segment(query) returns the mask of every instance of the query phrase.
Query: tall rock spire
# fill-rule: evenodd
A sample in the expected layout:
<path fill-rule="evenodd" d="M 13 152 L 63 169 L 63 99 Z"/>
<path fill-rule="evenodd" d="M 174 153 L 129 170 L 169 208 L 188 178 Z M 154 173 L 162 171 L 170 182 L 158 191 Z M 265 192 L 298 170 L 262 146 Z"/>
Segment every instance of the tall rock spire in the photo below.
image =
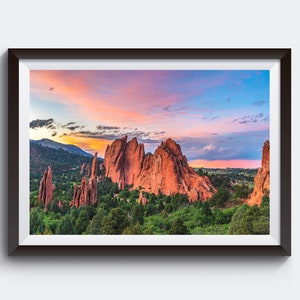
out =
<path fill-rule="evenodd" d="M 84 176 L 82 179 L 80 186 L 75 185 L 74 188 L 73 200 L 71 201 L 70 206 L 76 206 L 77 208 L 81 206 L 90 205 L 94 205 L 97 201 L 97 154 L 96 152 L 93 158 L 91 172 L 90 178 L 88 178 Z"/>
<path fill-rule="evenodd" d="M 261 166 L 258 170 L 257 174 L 254 179 L 254 188 L 252 193 L 246 203 L 252 206 L 256 205 L 260 206 L 262 199 L 264 195 L 268 195 L 269 197 L 270 189 L 270 144 L 268 140 L 263 145 Z"/>
<path fill-rule="evenodd" d="M 48 166 L 48 169 L 45 170 L 42 178 L 40 182 L 40 184 L 38 196 L 38 201 L 43 203 L 45 208 L 47 207 L 48 203 L 52 202 L 53 194 L 54 189 L 55 191 L 55 186 L 52 182 L 52 171 L 51 166 Z"/>

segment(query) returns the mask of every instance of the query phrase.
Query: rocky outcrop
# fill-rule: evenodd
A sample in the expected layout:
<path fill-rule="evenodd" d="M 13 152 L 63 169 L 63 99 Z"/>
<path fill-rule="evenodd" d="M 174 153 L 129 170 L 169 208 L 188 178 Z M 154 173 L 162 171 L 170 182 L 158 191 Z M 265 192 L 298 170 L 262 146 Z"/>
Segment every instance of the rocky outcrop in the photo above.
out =
<path fill-rule="evenodd" d="M 130 185 L 134 183 L 138 176 L 141 170 L 143 161 L 145 154 L 143 145 L 138 143 L 136 137 L 127 143 L 127 136 L 124 136 L 123 138 L 115 140 L 112 144 L 108 146 L 105 152 L 105 157 L 104 162 L 105 172 L 106 176 L 111 178 L 113 182 L 117 182 L 120 186 L 124 186 L 125 183 Z"/>
<path fill-rule="evenodd" d="M 80 174 L 80 175 L 84 175 L 85 176 L 90 177 L 91 172 L 91 168 L 89 164 L 87 163 L 83 163 L 81 167 Z"/>
<path fill-rule="evenodd" d="M 82 178 L 81 185 L 79 186 L 75 185 L 74 188 L 73 200 L 71 201 L 70 206 L 76 206 L 77 208 L 81 206 L 90 205 L 94 205 L 97 201 L 97 153 L 95 153 L 92 163 L 92 165 L 90 175 L 91 173 L 90 178 L 89 178 L 85 176 Z"/>
<path fill-rule="evenodd" d="M 142 191 L 140 191 L 138 202 L 139 204 L 146 205 L 148 202 L 147 198 L 144 196 Z"/>
<path fill-rule="evenodd" d="M 111 177 L 112 181 L 117 183 L 122 187 L 126 184 L 131 185 L 134 189 L 140 188 L 144 191 L 151 193 L 169 195 L 173 195 L 177 193 L 187 194 L 191 202 L 199 200 L 204 201 L 211 197 L 216 190 L 207 177 L 198 175 L 188 164 L 186 157 L 182 154 L 180 146 L 173 139 L 168 139 L 159 146 L 155 151 L 153 155 L 149 154 L 145 155 L 144 144 L 138 144 L 136 138 L 133 139 L 127 143 L 127 136 L 116 140 L 106 149 L 104 163 L 107 177 Z"/>
<path fill-rule="evenodd" d="M 49 203 L 52 202 L 53 198 L 53 191 L 55 190 L 55 186 L 52 182 L 52 171 L 51 166 L 48 166 L 48 169 L 45 170 L 41 182 L 40 180 L 40 184 L 38 196 L 38 201 L 43 203 L 45 208 L 46 208 Z"/>
<path fill-rule="evenodd" d="M 257 174 L 254 179 L 254 188 L 252 193 L 246 203 L 252 206 L 256 205 L 260 206 L 262 199 L 264 195 L 268 195 L 269 197 L 270 189 L 270 144 L 268 140 L 263 145 L 261 166 L 258 170 Z"/>

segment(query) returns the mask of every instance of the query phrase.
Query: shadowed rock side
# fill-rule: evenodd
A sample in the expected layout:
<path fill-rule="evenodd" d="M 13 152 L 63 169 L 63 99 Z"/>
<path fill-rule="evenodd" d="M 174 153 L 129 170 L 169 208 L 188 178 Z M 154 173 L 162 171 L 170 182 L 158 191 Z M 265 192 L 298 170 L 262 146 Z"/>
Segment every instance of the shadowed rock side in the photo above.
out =
<path fill-rule="evenodd" d="M 262 152 L 262 161 L 261 166 L 258 170 L 257 174 L 254 179 L 254 189 L 250 197 L 246 202 L 247 204 L 252 205 L 250 206 L 256 205 L 260 206 L 262 199 L 265 194 L 269 196 L 270 190 L 270 144 L 268 140 L 264 143 L 264 144 Z"/>
<path fill-rule="evenodd" d="M 91 175 L 90 178 L 84 176 L 82 179 L 81 184 L 80 186 L 75 185 L 74 189 L 74 192 L 73 199 L 70 204 L 70 207 L 74 206 L 78 207 L 88 205 L 94 205 L 97 201 L 97 153 L 95 153 L 92 163 L 91 171 Z"/>
<path fill-rule="evenodd" d="M 159 146 L 155 151 L 153 155 L 149 154 L 145 155 L 144 144 L 138 144 L 136 137 L 127 143 L 127 136 L 116 140 L 106 149 L 104 160 L 105 170 L 105 175 L 121 186 L 125 184 L 132 185 L 134 189 L 142 188 L 143 191 L 156 194 L 173 195 L 177 193 L 187 194 L 191 202 L 199 200 L 205 201 L 213 195 L 216 191 L 207 177 L 198 175 L 188 164 L 186 157 L 182 155 L 180 146 L 172 139 L 168 139 Z"/>
<path fill-rule="evenodd" d="M 83 163 L 81 167 L 80 175 L 84 175 L 85 176 L 90 177 L 91 173 L 91 168 L 89 164 L 85 163 Z"/>
<path fill-rule="evenodd" d="M 45 208 L 47 207 L 48 203 L 52 202 L 53 192 L 55 190 L 55 186 L 52 182 L 52 171 L 51 166 L 48 166 L 48 169 L 44 171 L 44 174 L 41 181 L 40 180 L 40 184 L 38 196 L 38 201 L 43 203 Z"/>

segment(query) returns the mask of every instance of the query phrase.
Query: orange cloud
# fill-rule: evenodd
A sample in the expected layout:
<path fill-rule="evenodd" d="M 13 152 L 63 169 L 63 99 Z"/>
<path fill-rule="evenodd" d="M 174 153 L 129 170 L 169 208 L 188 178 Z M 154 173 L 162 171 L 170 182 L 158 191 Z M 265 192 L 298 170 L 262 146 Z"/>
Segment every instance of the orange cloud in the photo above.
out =
<path fill-rule="evenodd" d="M 68 136 L 66 135 L 67 136 L 62 136 L 59 138 L 59 142 L 67 144 L 72 144 L 80 148 L 89 153 L 93 154 L 96 152 L 98 153 L 98 157 L 104 157 L 105 152 L 107 145 L 111 144 L 113 141 L 108 140 L 91 138 L 79 137 Z"/>

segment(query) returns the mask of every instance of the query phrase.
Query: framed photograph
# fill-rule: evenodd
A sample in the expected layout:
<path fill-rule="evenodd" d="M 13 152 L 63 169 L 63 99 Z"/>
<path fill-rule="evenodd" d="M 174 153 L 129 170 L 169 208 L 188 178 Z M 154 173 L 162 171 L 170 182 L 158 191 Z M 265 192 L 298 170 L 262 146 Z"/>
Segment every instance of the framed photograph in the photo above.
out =
<path fill-rule="evenodd" d="M 141 255 L 161 256 L 238 255 L 291 256 L 291 49 L 8 49 L 8 96 L 9 118 L 8 135 L 9 159 L 8 163 L 9 195 L 8 254 L 13 255 Z"/>

